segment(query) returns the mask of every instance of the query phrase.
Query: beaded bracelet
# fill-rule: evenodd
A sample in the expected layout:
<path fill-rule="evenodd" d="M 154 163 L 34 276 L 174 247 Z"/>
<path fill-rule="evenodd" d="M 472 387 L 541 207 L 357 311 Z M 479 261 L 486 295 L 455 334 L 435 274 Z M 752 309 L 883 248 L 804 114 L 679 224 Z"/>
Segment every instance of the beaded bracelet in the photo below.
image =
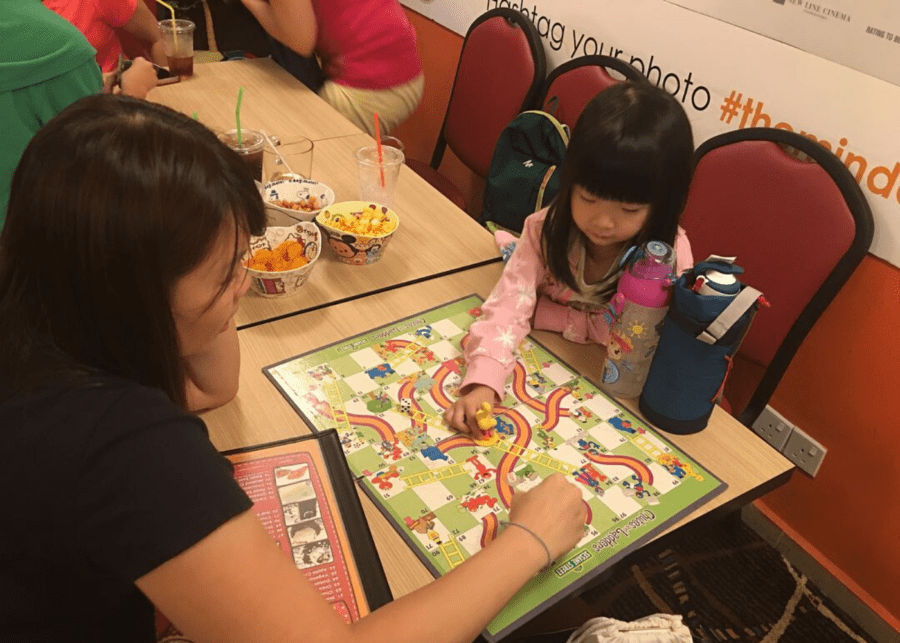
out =
<path fill-rule="evenodd" d="M 541 573 L 548 571 L 553 567 L 554 563 L 549 548 L 542 538 L 529 528 L 517 522 L 507 521 L 501 523 L 502 526 L 515 526 L 525 531 L 535 538 L 541 545 L 544 549 L 547 557 L 547 565 L 541 569 Z"/>

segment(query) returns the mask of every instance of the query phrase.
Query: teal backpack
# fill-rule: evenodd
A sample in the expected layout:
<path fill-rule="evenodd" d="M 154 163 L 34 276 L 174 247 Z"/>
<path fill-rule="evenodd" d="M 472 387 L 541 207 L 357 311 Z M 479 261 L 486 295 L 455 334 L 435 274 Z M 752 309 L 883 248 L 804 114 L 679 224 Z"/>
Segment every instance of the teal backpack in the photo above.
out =
<path fill-rule="evenodd" d="M 507 125 L 501 133 L 491 158 L 484 196 L 484 204 L 481 220 L 482 224 L 492 223 L 521 234 L 525 217 L 549 204 L 559 189 L 559 173 L 569 140 L 569 128 L 560 122 L 550 113 L 538 110 L 529 110 L 521 113 Z"/>

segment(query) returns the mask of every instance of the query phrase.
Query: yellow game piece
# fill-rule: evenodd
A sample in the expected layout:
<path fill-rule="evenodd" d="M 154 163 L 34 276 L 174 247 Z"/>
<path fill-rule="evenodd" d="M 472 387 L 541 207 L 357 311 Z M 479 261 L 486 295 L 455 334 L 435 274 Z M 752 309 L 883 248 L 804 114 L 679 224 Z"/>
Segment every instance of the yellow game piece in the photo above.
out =
<path fill-rule="evenodd" d="M 479 428 L 486 433 L 493 432 L 495 425 L 495 421 L 492 414 L 492 406 L 487 402 L 483 402 L 481 407 L 476 412 L 476 421 Z"/>
<path fill-rule="evenodd" d="M 492 412 L 492 406 L 487 402 L 483 402 L 481 407 L 476 412 L 476 422 L 482 434 L 480 437 L 473 437 L 474 442 L 480 446 L 490 446 L 497 443 L 499 439 L 498 433 L 494 430 L 496 425 Z"/>
<path fill-rule="evenodd" d="M 500 434 L 494 430 L 489 433 L 483 434 L 482 438 L 472 438 L 475 444 L 479 446 L 492 446 L 496 444 L 500 441 Z"/>

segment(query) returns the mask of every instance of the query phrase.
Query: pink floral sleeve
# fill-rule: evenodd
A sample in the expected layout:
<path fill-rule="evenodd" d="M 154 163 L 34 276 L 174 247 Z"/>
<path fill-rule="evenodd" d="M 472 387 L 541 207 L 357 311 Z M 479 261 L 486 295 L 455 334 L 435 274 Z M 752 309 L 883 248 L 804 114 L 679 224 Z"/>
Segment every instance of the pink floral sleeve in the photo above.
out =
<path fill-rule="evenodd" d="M 499 400 L 503 398 L 503 389 L 515 365 L 514 352 L 522 340 L 531 329 L 531 323 L 537 296 L 537 289 L 544 277 L 546 270 L 540 248 L 541 229 L 544 217 L 542 212 L 527 217 L 520 239 L 496 286 L 482 307 L 482 316 L 471 325 L 465 349 L 467 372 L 460 389 L 465 393 L 467 387 L 478 384 L 488 386 L 494 390 Z"/>
<path fill-rule="evenodd" d="M 691 247 L 684 229 L 679 227 L 673 248 L 676 254 L 676 274 L 680 276 L 682 272 L 692 267 L 694 263 Z"/>

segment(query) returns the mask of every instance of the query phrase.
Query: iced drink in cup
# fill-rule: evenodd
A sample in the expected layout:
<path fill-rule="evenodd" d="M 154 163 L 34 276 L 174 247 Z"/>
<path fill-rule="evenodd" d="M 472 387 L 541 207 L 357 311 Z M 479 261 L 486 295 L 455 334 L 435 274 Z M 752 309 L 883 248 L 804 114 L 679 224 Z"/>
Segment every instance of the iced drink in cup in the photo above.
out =
<path fill-rule="evenodd" d="M 229 130 L 220 134 L 218 138 L 230 148 L 237 152 L 249 167 L 255 180 L 262 182 L 263 163 L 265 140 L 261 132 L 246 129 L 242 129 L 239 143 L 238 130 Z"/>
<path fill-rule="evenodd" d="M 181 76 L 191 76 L 193 72 L 193 60 L 194 54 L 193 41 L 195 25 L 192 21 L 183 19 L 167 19 L 158 22 L 163 39 L 165 51 L 167 56 L 169 69 L 172 73 Z"/>
<path fill-rule="evenodd" d="M 404 154 L 397 148 L 382 145 L 380 163 L 376 145 L 359 148 L 355 153 L 359 176 L 360 200 L 385 206 L 391 206 L 401 166 L 404 160 Z"/>

